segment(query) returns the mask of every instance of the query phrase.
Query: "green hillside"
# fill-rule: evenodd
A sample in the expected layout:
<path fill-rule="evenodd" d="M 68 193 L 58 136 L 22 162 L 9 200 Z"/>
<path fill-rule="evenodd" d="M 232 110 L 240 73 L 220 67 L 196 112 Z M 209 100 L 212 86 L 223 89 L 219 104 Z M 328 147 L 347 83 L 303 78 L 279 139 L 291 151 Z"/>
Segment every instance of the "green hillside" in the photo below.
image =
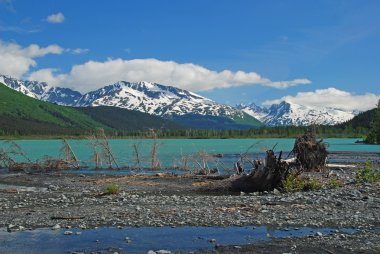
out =
<path fill-rule="evenodd" d="M 195 129 L 217 130 L 240 129 L 248 129 L 257 127 L 261 126 L 261 122 L 256 123 L 256 119 L 252 117 L 248 118 L 248 117 L 244 120 L 240 118 L 237 118 L 241 121 L 236 121 L 229 118 L 216 116 L 206 116 L 194 114 L 188 114 L 182 115 L 174 116 L 170 119 L 176 122 L 180 123 Z"/>
<path fill-rule="evenodd" d="M 343 127 L 362 128 L 370 128 L 374 120 L 375 116 L 375 110 L 377 109 L 373 109 L 366 111 L 359 114 L 350 120 L 340 124 L 337 124 L 336 127 Z"/>
<path fill-rule="evenodd" d="M 114 107 L 104 106 L 100 106 L 96 107 L 90 107 L 78 108 L 78 110 L 90 116 L 95 120 L 108 126 L 114 129 L 121 130 L 143 130 L 148 128 L 161 129 L 163 128 L 168 129 L 181 129 L 186 128 L 184 125 L 178 124 L 168 120 L 163 119 L 159 117 L 137 111 Z"/>
<path fill-rule="evenodd" d="M 31 134 L 35 133 L 40 134 L 58 134 L 83 132 L 87 130 L 92 130 L 98 128 L 108 128 L 107 126 L 94 120 L 89 116 L 73 108 L 61 106 L 31 98 L 11 89 L 0 83 L 0 130 L 2 130 L 3 134 Z"/>
<path fill-rule="evenodd" d="M 243 117 L 234 117 L 234 121 L 239 124 L 244 125 L 248 125 L 252 127 L 260 127 L 264 126 L 264 124 L 252 116 L 248 115 L 247 113 L 243 112 Z"/>
<path fill-rule="evenodd" d="M 114 135 L 119 130 L 147 130 L 148 128 L 161 129 L 176 129 L 185 128 L 185 126 L 177 123 L 144 113 L 113 107 L 99 107 L 77 108 L 62 106 L 32 98 L 11 89 L 0 83 L 0 135 L 81 135 L 85 135 L 98 128 L 102 128 Z"/>

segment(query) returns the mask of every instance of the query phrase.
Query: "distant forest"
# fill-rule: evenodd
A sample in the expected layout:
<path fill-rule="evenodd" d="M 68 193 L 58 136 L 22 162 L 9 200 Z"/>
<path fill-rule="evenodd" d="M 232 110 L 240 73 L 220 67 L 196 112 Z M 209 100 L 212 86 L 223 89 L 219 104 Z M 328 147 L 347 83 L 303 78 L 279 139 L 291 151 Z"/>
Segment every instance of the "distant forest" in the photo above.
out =
<path fill-rule="evenodd" d="M 376 113 L 376 108 L 368 111 L 361 113 L 349 121 L 333 126 L 318 125 L 312 126 L 289 126 L 267 127 L 254 128 L 243 130 L 219 130 L 197 129 L 155 129 L 154 132 L 155 137 L 160 138 L 191 138 L 195 139 L 208 138 L 290 138 L 302 135 L 310 128 L 314 128 L 317 134 L 321 138 L 364 138 L 368 136 L 373 125 Z M 120 130 L 108 132 L 108 135 L 113 137 L 140 138 L 152 138 L 152 130 Z"/>
<path fill-rule="evenodd" d="M 318 136 L 322 138 L 365 138 L 369 135 L 375 115 L 375 109 L 357 115 L 353 120 L 333 126 L 327 126 L 317 125 L 309 127 L 303 126 L 292 126 L 264 127 L 241 130 L 221 130 L 199 129 L 176 129 L 170 126 L 172 128 L 146 128 L 142 130 L 134 129 L 130 130 L 105 129 L 105 133 L 111 138 L 188 138 L 192 139 L 211 138 L 289 138 L 299 136 L 305 133 L 308 128 L 314 128 Z M 23 124 L 21 120 L 12 119 L 14 121 L 6 121 L 19 126 L 17 131 L 10 128 L 6 128 L 0 131 L 0 136 L 22 136 L 45 135 L 53 137 L 56 136 L 69 136 L 83 138 L 92 134 L 96 130 L 84 129 L 76 129 L 53 126 L 35 122 L 35 125 Z"/>

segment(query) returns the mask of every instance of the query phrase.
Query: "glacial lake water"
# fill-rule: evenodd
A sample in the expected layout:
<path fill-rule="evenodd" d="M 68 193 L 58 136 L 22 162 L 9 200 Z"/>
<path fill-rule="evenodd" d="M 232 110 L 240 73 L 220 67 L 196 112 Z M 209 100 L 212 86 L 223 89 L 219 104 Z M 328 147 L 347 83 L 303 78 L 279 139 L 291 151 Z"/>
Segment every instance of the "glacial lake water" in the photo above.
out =
<path fill-rule="evenodd" d="M 190 168 L 196 168 L 200 165 L 206 163 L 209 168 L 217 168 L 220 170 L 232 169 L 234 163 L 240 158 L 242 154 L 246 154 L 246 158 L 251 159 L 264 158 L 266 150 L 274 148 L 276 152 L 283 151 L 283 158 L 287 156 L 294 144 L 294 139 L 161 139 L 157 140 L 147 139 L 109 139 L 110 148 L 120 168 L 124 169 L 137 166 L 134 146 L 138 150 L 141 168 L 149 168 L 152 162 L 151 158 L 152 147 L 155 142 L 157 143 L 157 159 L 160 161 L 161 167 L 167 170 L 182 167 L 186 164 Z M 33 161 L 42 160 L 47 156 L 56 158 L 64 156 L 61 150 L 62 144 L 62 140 L 17 140 L 17 145 L 21 147 L 27 157 Z M 343 154 L 356 153 L 374 153 L 376 157 L 380 151 L 380 145 L 371 145 L 354 143 L 358 139 L 325 139 L 324 141 L 328 146 L 329 152 L 343 152 Z M 85 167 L 84 171 L 88 173 L 92 172 L 95 164 L 93 159 L 94 155 L 94 150 L 90 140 L 67 140 L 77 157 Z M 12 151 L 10 142 L 0 141 L 0 147 L 7 151 Z M 25 160 L 19 156 L 13 157 L 20 161 Z M 103 154 L 101 150 L 98 146 L 97 150 L 100 156 Z M 103 158 L 103 167 L 106 168 L 106 164 Z M 344 156 L 338 156 L 338 158 L 345 160 Z M 120 171 L 121 174 L 129 172 Z M 340 162 L 338 159 L 332 162 Z M 359 157 L 358 162 L 362 162 Z M 95 171 L 101 173 L 105 173 L 100 171 Z"/>

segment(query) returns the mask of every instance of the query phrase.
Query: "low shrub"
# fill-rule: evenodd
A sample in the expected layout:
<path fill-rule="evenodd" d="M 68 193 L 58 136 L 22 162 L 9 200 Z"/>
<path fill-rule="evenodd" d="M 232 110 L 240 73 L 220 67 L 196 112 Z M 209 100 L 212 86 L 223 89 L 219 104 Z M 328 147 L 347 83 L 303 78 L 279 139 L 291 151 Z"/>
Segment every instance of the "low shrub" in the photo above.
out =
<path fill-rule="evenodd" d="M 343 182 L 340 180 L 336 178 L 332 178 L 326 183 L 326 187 L 330 189 L 335 189 L 339 187 L 342 187 L 343 186 Z"/>
<path fill-rule="evenodd" d="M 120 187 L 118 185 L 114 184 L 107 186 L 104 190 L 104 194 L 110 195 L 114 194 L 118 194 L 120 191 Z"/>
<path fill-rule="evenodd" d="M 285 192 L 289 192 L 308 191 L 321 189 L 322 185 L 319 181 L 315 179 L 311 179 L 299 176 L 299 175 L 292 173 L 287 176 L 283 183 L 283 191 Z"/>
<path fill-rule="evenodd" d="M 356 172 L 356 181 L 360 183 L 366 182 L 371 183 L 380 181 L 380 172 L 377 172 L 373 170 L 373 166 L 372 162 L 367 161 L 365 164 L 364 169 Z"/>

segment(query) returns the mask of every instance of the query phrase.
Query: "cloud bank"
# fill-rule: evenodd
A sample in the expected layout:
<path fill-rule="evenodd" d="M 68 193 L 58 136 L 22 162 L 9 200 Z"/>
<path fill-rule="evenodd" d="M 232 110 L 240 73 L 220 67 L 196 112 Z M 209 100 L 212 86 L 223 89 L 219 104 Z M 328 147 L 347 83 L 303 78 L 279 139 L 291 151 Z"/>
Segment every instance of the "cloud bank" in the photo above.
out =
<path fill-rule="evenodd" d="M 299 79 L 288 81 L 273 82 L 269 79 L 265 78 L 254 72 L 235 71 L 225 70 L 219 72 L 210 70 L 204 67 L 190 63 L 179 63 L 172 61 L 163 61 L 155 59 L 142 59 L 124 60 L 119 58 L 117 59 L 109 59 L 103 62 L 95 61 L 89 61 L 83 64 L 78 65 L 74 65 L 69 73 L 56 76 L 59 80 L 53 82 L 63 85 L 72 87 L 83 92 L 96 89 L 102 87 L 106 84 L 112 84 L 118 81 L 123 80 L 134 82 L 143 81 L 154 82 L 178 87 L 196 92 L 210 90 L 217 88 L 223 88 L 234 87 L 249 84 L 258 84 L 281 89 L 298 85 L 311 83 L 311 81 L 304 79 Z M 48 82 L 52 80 L 55 76 L 51 68 L 44 71 L 46 78 L 40 76 L 41 80 Z M 33 72 L 30 76 L 34 76 Z"/>
<path fill-rule="evenodd" d="M 34 58 L 42 57 L 49 54 L 61 54 L 64 49 L 57 45 L 50 45 L 46 47 L 41 47 L 35 44 L 31 44 L 29 47 L 23 48 L 19 45 L 15 43 L 7 43 L 0 40 L 0 73 L 9 75 L 20 79 L 23 75 L 29 71 L 31 67 L 35 67 L 37 64 Z"/>
<path fill-rule="evenodd" d="M 109 59 L 105 61 L 88 61 L 82 64 L 74 65 L 68 73 L 60 73 L 54 68 L 41 69 L 31 72 L 30 69 L 37 66 L 36 58 L 45 56 L 49 54 L 60 54 L 64 53 L 77 54 L 85 54 L 89 50 L 80 48 L 66 49 L 54 44 L 43 47 L 33 44 L 26 47 L 22 47 L 16 43 L 8 43 L 0 40 L 0 74 L 9 75 L 13 77 L 31 80 L 44 81 L 53 86 L 69 87 L 82 92 L 87 92 L 121 80 L 133 82 L 144 81 L 154 82 L 174 86 L 196 92 L 210 90 L 217 88 L 226 88 L 244 85 L 261 85 L 281 89 L 311 83 L 309 79 L 296 79 L 288 81 L 272 81 L 255 72 L 233 71 L 229 70 L 217 71 L 210 70 L 204 67 L 190 63 L 179 63 L 172 61 L 163 61 L 156 59 L 135 59 L 129 60 L 119 59 Z M 265 101 L 263 105 L 268 105 L 281 102 L 283 100 L 306 106 L 327 106 L 345 110 L 367 110 L 373 108 L 380 99 L 380 95 L 369 93 L 362 95 L 357 95 L 333 88 L 315 90 L 311 92 L 300 92 L 293 96 L 286 96 L 279 99 Z"/>
<path fill-rule="evenodd" d="M 30 73 L 31 67 L 36 67 L 37 63 L 35 59 L 50 54 L 58 54 L 67 53 L 79 55 L 80 54 L 85 54 L 90 50 L 83 48 L 69 48 L 65 49 L 57 45 L 50 45 L 46 47 L 41 47 L 35 44 L 32 44 L 24 48 L 16 43 L 7 43 L 0 40 L 0 73 L 12 76 L 18 78 L 23 78 L 33 80 L 44 81 L 51 85 L 74 88 L 79 91 L 84 92 L 100 88 L 108 84 L 112 84 L 121 80 L 133 82 L 143 81 L 154 82 L 166 85 L 170 85 L 196 92 L 210 90 L 217 88 L 224 88 L 233 87 L 250 84 L 251 85 L 260 85 L 283 89 L 288 87 L 312 83 L 307 79 L 298 79 L 287 81 L 278 81 L 274 82 L 261 76 L 255 72 L 233 71 L 229 70 L 217 71 L 210 70 L 204 67 L 190 63 L 179 63 L 172 61 L 163 61 L 156 59 L 139 59 L 125 60 L 120 58 L 103 61 L 88 61 L 82 64 L 74 65 L 68 73 L 58 73 L 57 69 L 52 68 L 40 69 Z"/>
<path fill-rule="evenodd" d="M 46 19 L 47 22 L 55 24 L 53 23 L 63 23 L 65 19 L 64 15 L 62 15 L 64 14 L 60 12 L 58 13 L 49 15 Z"/>
<path fill-rule="evenodd" d="M 66 49 L 65 50 L 65 51 L 75 55 L 80 55 L 87 54 L 89 51 L 89 49 L 85 48 L 68 48 Z"/>
<path fill-rule="evenodd" d="M 268 105 L 280 103 L 281 101 L 285 101 L 306 106 L 321 107 L 326 107 L 326 106 L 338 109 L 351 111 L 356 110 L 363 111 L 368 110 L 374 108 L 377 104 L 378 100 L 380 99 L 380 95 L 369 93 L 362 95 L 356 95 L 346 91 L 339 90 L 335 88 L 328 88 L 326 89 L 320 89 L 310 92 L 300 92 L 293 96 L 285 96 L 279 99 L 273 100 L 268 100 L 263 103 L 264 105 Z"/>

